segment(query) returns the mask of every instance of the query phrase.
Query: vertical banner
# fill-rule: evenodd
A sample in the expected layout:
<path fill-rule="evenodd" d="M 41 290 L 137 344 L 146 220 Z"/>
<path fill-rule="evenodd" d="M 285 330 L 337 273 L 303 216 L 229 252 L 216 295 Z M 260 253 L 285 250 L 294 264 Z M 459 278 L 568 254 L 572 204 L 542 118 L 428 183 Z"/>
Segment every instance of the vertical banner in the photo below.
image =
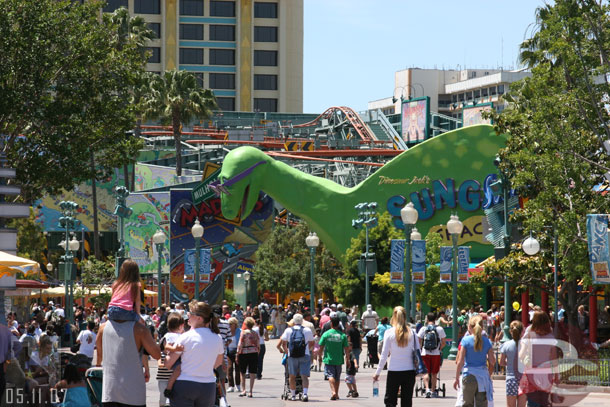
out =
<path fill-rule="evenodd" d="M 469 278 L 468 272 L 470 261 L 470 247 L 462 246 L 458 248 L 458 266 L 457 283 L 469 283 Z"/>
<path fill-rule="evenodd" d="M 609 264 L 610 258 L 608 228 L 608 215 L 602 214 L 587 214 L 587 235 L 588 241 L 589 257 L 591 268 L 593 284 L 610 284 L 610 279 Z"/>
<path fill-rule="evenodd" d="M 211 249 L 200 249 L 199 261 L 200 260 L 199 266 L 200 282 L 209 283 L 211 270 Z M 195 249 L 185 249 L 184 266 L 184 282 L 195 282 Z"/>
<path fill-rule="evenodd" d="M 426 261 L 426 240 L 412 240 L 412 282 L 415 284 L 421 284 L 425 283 Z"/>
<path fill-rule="evenodd" d="M 390 283 L 403 284 L 404 259 L 405 241 L 404 239 L 391 239 L 391 253 L 390 276 Z"/>
<path fill-rule="evenodd" d="M 452 252 L 453 247 L 449 246 L 441 246 L 440 249 L 440 283 L 450 283 L 451 281 Z"/>

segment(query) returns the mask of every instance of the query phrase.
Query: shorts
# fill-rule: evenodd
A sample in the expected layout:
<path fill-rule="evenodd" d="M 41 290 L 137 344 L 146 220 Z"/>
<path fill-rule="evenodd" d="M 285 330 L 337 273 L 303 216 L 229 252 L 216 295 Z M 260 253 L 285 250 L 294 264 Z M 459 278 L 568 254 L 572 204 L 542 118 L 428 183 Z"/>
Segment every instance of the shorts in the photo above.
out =
<path fill-rule="evenodd" d="M 258 353 L 248 353 L 244 354 L 238 354 L 238 363 L 241 374 L 245 374 L 248 370 L 250 374 L 256 374 L 258 366 Z"/>
<path fill-rule="evenodd" d="M 346 374 L 345 383 L 348 384 L 354 384 L 355 382 L 355 376 L 353 375 L 348 374 L 347 376 Z"/>
<path fill-rule="evenodd" d="M 325 364 L 325 368 L 324 366 L 326 376 L 329 378 L 333 378 L 336 380 L 340 380 L 340 378 L 342 371 L 342 365 L 331 365 Z"/>
<path fill-rule="evenodd" d="M 440 370 L 441 355 L 422 355 L 422 360 L 429 374 L 438 374 Z"/>
<path fill-rule="evenodd" d="M 357 349 L 358 348 L 353 348 L 351 352 L 353 356 L 352 360 L 353 359 L 357 359 L 356 360 L 359 366 L 360 363 L 359 360 L 362 350 L 361 348 Z"/>
<path fill-rule="evenodd" d="M 297 375 L 309 377 L 311 368 L 310 357 L 309 355 L 305 355 L 305 356 L 297 358 L 289 357 L 287 358 L 288 368 L 289 375 L 297 376 Z"/>
<path fill-rule="evenodd" d="M 141 316 L 134 310 L 126 310 L 121 308 L 117 306 L 112 306 L 108 308 L 107 316 L 108 314 L 108 319 L 115 321 L 137 321 Z"/>
<path fill-rule="evenodd" d="M 506 396 L 518 396 L 519 384 L 520 378 L 516 378 L 512 377 L 513 378 L 507 378 L 506 381 Z"/>

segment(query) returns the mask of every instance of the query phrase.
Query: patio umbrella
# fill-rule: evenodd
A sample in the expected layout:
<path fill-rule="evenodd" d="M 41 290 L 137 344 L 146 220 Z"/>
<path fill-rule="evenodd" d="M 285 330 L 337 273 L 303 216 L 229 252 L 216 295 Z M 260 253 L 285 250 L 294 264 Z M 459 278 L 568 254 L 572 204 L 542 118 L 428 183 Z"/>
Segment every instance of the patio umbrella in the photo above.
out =
<path fill-rule="evenodd" d="M 39 268 L 39 264 L 35 261 L 23 258 L 4 252 L 0 251 L 0 274 L 8 273 L 15 274 L 17 270 L 15 269 L 22 267 L 30 267 Z"/>

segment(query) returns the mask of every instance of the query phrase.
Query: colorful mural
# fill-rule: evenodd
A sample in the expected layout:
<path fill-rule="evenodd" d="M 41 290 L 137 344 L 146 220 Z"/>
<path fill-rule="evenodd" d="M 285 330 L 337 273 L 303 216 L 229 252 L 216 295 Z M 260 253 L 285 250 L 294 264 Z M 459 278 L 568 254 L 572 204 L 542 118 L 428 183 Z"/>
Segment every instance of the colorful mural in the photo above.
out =
<path fill-rule="evenodd" d="M 424 141 L 427 137 L 428 130 L 429 110 L 429 97 L 426 97 L 403 101 L 401 110 L 402 120 L 402 137 L 405 142 L 412 143 Z"/>
<path fill-rule="evenodd" d="M 148 164 L 136 164 L 135 169 L 135 191 L 142 191 L 191 182 L 201 180 L 201 172 L 193 170 L 185 169 L 182 170 L 183 176 L 177 177 L 175 168 Z"/>
<path fill-rule="evenodd" d="M 491 119 L 484 119 L 482 116 L 482 112 L 487 111 L 491 111 L 493 107 L 493 104 L 489 103 L 487 104 L 474 106 L 463 109 L 463 127 L 480 124 L 492 124 Z"/>
<path fill-rule="evenodd" d="M 169 272 L 169 234 L 170 196 L 169 192 L 158 192 L 154 193 L 132 193 L 127 197 L 126 205 L 132 209 L 132 215 L 125 220 L 125 242 L 128 255 L 139 265 L 141 273 L 158 272 L 158 255 L 156 245 L 152 242 L 152 237 L 158 230 L 162 230 L 167 236 L 161 256 L 162 272 L 165 273 Z"/>

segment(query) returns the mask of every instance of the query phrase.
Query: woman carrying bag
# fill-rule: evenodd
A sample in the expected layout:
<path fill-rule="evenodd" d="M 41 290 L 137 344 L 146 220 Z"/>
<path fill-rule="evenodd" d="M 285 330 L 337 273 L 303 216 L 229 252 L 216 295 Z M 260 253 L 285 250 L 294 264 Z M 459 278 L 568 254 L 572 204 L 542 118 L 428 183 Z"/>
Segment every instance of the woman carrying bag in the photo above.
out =
<path fill-rule="evenodd" d="M 389 357 L 388 372 L 384 401 L 385 407 L 393 407 L 397 406 L 398 389 L 401 389 L 401 407 L 411 407 L 413 391 L 415 383 L 417 364 L 417 353 L 419 350 L 419 342 L 417 337 L 407 324 L 406 319 L 406 313 L 404 307 L 398 306 L 394 308 L 391 320 L 392 328 L 385 331 L 381 358 L 372 381 L 377 381 L 381 372 Z"/>

